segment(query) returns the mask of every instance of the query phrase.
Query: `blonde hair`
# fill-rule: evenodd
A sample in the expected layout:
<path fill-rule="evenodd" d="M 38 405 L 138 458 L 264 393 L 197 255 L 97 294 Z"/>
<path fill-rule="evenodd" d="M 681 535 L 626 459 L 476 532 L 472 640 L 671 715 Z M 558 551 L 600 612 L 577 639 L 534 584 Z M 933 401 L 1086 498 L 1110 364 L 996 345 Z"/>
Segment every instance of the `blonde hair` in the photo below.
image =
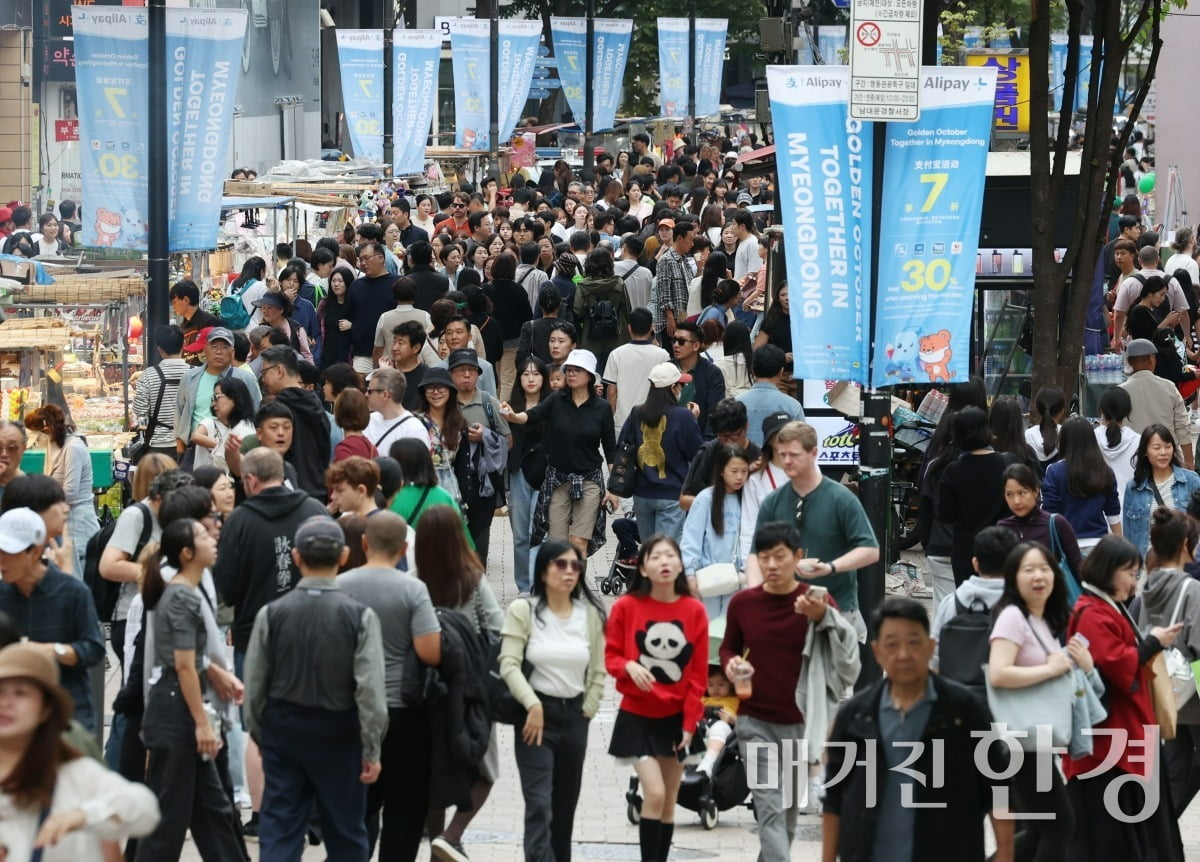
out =
<path fill-rule="evenodd" d="M 805 450 L 812 451 L 818 448 L 818 436 L 815 428 L 805 422 L 799 421 L 791 421 L 784 425 L 775 436 L 776 446 L 783 443 L 799 442 Z"/>
<path fill-rule="evenodd" d="M 137 465 L 131 481 L 131 492 L 133 500 L 137 501 L 144 499 L 148 496 L 151 483 L 160 475 L 177 467 L 176 461 L 166 455 L 159 453 L 150 453 L 141 459 Z"/>

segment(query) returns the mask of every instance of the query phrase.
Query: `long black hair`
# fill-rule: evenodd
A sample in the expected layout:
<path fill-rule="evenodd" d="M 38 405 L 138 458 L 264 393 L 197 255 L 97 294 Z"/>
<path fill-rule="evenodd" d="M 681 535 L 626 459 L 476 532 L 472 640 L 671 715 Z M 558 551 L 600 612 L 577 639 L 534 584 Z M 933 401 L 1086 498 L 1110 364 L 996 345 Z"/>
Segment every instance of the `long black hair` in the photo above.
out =
<path fill-rule="evenodd" d="M 646 596 L 651 592 L 652 584 L 649 578 L 643 574 L 642 569 L 653 550 L 660 544 L 665 543 L 669 544 L 680 558 L 681 568 L 674 583 L 674 592 L 679 596 L 685 596 L 690 595 L 690 589 L 686 575 L 682 567 L 682 554 L 678 542 L 671 536 L 665 533 L 660 532 L 652 535 L 645 540 L 639 550 L 637 561 L 637 567 L 632 574 L 628 587 L 628 593 L 632 595 Z"/>
<path fill-rule="evenodd" d="M 583 566 L 585 562 L 577 548 L 565 540 L 546 540 L 539 546 L 535 560 L 534 575 L 530 589 L 531 596 L 537 599 L 533 614 L 539 625 L 545 625 L 541 619 L 541 612 L 546 606 L 545 584 L 543 579 L 552 561 L 566 553 L 573 553 Z M 602 604 L 588 585 L 582 571 L 571 593 L 570 600 L 575 601 L 581 597 L 599 613 L 602 623 L 607 620 L 607 614 Z"/>
<path fill-rule="evenodd" d="M 1090 584 L 1110 596 L 1113 594 L 1113 582 L 1117 570 L 1129 565 L 1141 566 L 1142 556 L 1138 548 L 1128 540 L 1120 536 L 1110 534 L 1103 537 L 1083 562 L 1080 579 L 1085 583 Z"/>
<path fill-rule="evenodd" d="M 509 402 L 514 412 L 524 412 L 527 407 L 527 396 L 521 384 L 521 376 L 531 367 L 541 375 L 542 383 L 539 395 L 539 403 L 549 397 L 552 391 L 550 387 L 550 376 L 546 365 L 539 357 L 530 354 L 516 370 L 516 375 L 509 398 Z"/>
<path fill-rule="evenodd" d="M 719 282 L 726 278 L 726 273 L 731 269 L 727 255 L 723 251 L 714 250 L 707 259 L 701 273 L 700 298 L 702 308 L 711 305 L 713 292 Z"/>
<path fill-rule="evenodd" d="M 163 530 L 158 550 L 149 556 L 146 565 L 142 588 L 143 601 L 147 610 L 154 610 L 165 590 L 166 584 L 161 572 L 161 561 L 165 559 L 168 565 L 178 570 L 182 568 L 181 554 L 185 550 L 195 550 L 196 528 L 201 524 L 196 520 L 189 518 L 183 518 L 172 522 Z"/>
<path fill-rule="evenodd" d="M 404 485 L 431 489 L 439 484 L 437 475 L 429 448 L 423 441 L 412 438 L 403 438 L 392 443 L 388 455 L 400 465 Z"/>
<path fill-rule="evenodd" d="M 739 458 L 746 462 L 748 467 L 750 460 L 746 452 L 742 447 L 734 445 L 719 445 L 714 455 L 712 478 L 712 500 L 710 516 L 711 525 L 716 535 L 721 536 L 724 532 L 724 508 L 725 498 L 727 493 L 722 473 L 732 459 Z M 740 502 L 742 498 L 742 491 L 738 490 L 736 494 Z"/>
<path fill-rule="evenodd" d="M 236 292 L 248 282 L 252 280 L 262 280 L 265 274 L 266 268 L 266 262 L 262 257 L 256 256 L 252 256 L 244 263 L 240 274 L 230 286 L 231 292 Z"/>
<path fill-rule="evenodd" d="M 1065 420 L 1059 431 L 1059 446 L 1066 466 L 1068 491 L 1073 497 L 1084 499 L 1107 493 L 1115 481 L 1114 473 L 1104 458 L 1091 425 L 1085 418 L 1076 416 Z"/>
<path fill-rule="evenodd" d="M 663 387 L 651 387 L 644 402 L 637 409 L 638 422 L 654 428 L 671 407 L 678 404 L 678 399 L 674 385 Z"/>
<path fill-rule="evenodd" d="M 233 408 L 229 416 L 228 426 L 232 428 L 242 421 L 253 422 L 256 411 L 250 394 L 247 385 L 233 374 L 220 379 L 213 388 L 220 388 L 221 392 L 233 401 Z"/>
<path fill-rule="evenodd" d="M 1016 398 L 1009 396 L 997 398 L 991 406 L 989 413 L 989 422 L 992 434 L 994 449 L 998 452 L 1014 455 L 1020 462 L 1039 472 L 1043 469 L 1033 449 L 1026 441 L 1024 434 L 1025 429 L 1023 412 Z"/>
<path fill-rule="evenodd" d="M 1010 552 L 1005 562 L 1003 591 L 992 613 L 992 619 L 996 620 L 1003 609 L 1011 605 L 1016 607 L 1027 617 L 1029 610 L 1018 589 L 1017 578 L 1022 561 L 1026 554 L 1035 551 L 1042 555 L 1053 572 L 1053 586 L 1043 612 L 1043 618 L 1056 638 L 1061 638 L 1067 629 L 1071 607 L 1068 602 L 1068 588 L 1065 576 L 1050 552 L 1039 542 L 1021 542 Z"/>
<path fill-rule="evenodd" d="M 1060 415 L 1066 410 L 1066 399 L 1062 390 L 1057 387 L 1047 386 L 1040 389 L 1036 394 L 1033 405 L 1040 418 L 1039 425 L 1043 440 L 1042 455 L 1048 457 L 1057 449 L 1059 430 L 1055 417 Z"/>
<path fill-rule="evenodd" d="M 741 356 L 745 364 L 749 376 L 753 381 L 753 350 L 749 327 L 740 321 L 735 320 L 730 322 L 725 329 L 723 339 L 724 356 Z"/>
<path fill-rule="evenodd" d="M 1171 445 L 1173 450 L 1172 463 L 1176 466 L 1183 466 L 1179 448 L 1171 431 L 1163 425 L 1155 423 L 1148 426 L 1143 430 L 1136 453 L 1134 465 L 1133 481 L 1135 485 L 1140 485 L 1147 481 L 1152 481 L 1153 469 L 1148 459 L 1148 448 L 1153 437 L 1157 436 L 1162 441 Z"/>
<path fill-rule="evenodd" d="M 1099 403 L 1100 414 L 1107 422 L 1105 429 L 1105 440 L 1107 448 L 1112 449 L 1120 445 L 1122 438 L 1122 424 L 1130 416 L 1132 408 L 1131 398 L 1127 390 L 1120 387 L 1112 387 L 1104 392 Z"/>

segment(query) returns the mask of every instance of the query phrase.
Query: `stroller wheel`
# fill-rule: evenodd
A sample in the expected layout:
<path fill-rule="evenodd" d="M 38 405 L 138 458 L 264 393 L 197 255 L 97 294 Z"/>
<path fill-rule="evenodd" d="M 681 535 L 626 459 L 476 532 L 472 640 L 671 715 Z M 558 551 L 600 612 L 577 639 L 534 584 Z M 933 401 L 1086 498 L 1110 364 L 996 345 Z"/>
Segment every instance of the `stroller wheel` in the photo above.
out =
<path fill-rule="evenodd" d="M 706 830 L 712 830 L 717 826 L 719 818 L 719 814 L 715 800 L 708 799 L 701 808 L 699 813 L 702 826 Z"/>
<path fill-rule="evenodd" d="M 627 803 L 626 815 L 628 822 L 632 825 L 638 825 L 641 819 L 640 800 L 636 803 L 632 801 Z"/>
<path fill-rule="evenodd" d="M 600 582 L 600 590 L 602 594 L 607 595 L 611 594 L 612 590 L 608 579 L 606 579 Z"/>

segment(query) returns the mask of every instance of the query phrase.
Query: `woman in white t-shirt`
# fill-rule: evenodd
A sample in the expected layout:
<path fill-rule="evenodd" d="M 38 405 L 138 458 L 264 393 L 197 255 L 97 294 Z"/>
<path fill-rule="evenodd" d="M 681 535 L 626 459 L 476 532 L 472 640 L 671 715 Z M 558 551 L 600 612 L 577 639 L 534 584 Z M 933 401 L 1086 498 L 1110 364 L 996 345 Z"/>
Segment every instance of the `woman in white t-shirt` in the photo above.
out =
<path fill-rule="evenodd" d="M 1105 391 L 1099 403 L 1101 425 L 1095 431 L 1102 454 L 1116 477 L 1119 498 L 1123 506 L 1126 485 L 1133 478 L 1136 455 L 1140 435 L 1124 424 L 1131 412 L 1131 400 L 1127 391 L 1119 387 L 1114 387 Z"/>
<path fill-rule="evenodd" d="M 1190 276 L 1192 289 L 1200 292 L 1200 266 L 1193 257 L 1196 245 L 1194 232 L 1192 228 L 1184 227 L 1176 230 L 1170 246 L 1174 253 L 1166 260 L 1163 270 L 1168 276 L 1172 276 L 1177 270 L 1182 269 L 1186 270 Z"/>
<path fill-rule="evenodd" d="M 548 540 L 539 545 L 530 597 L 511 602 L 503 624 L 499 671 L 514 699 L 526 712 L 525 720 L 514 727 L 515 754 L 525 803 L 524 842 L 526 859 L 569 859 L 575 811 L 581 785 L 590 719 L 597 711 L 605 682 L 604 643 L 605 612 L 583 578 L 583 561 L 578 551 L 566 541 Z M 522 667 L 526 661 L 530 669 L 527 676 Z"/>
<path fill-rule="evenodd" d="M 247 385 L 235 376 L 231 375 L 218 381 L 214 386 L 211 417 L 204 419 L 197 427 L 192 436 L 192 442 L 196 444 L 195 467 L 212 465 L 228 472 L 225 451 L 225 443 L 232 435 L 243 439 L 255 433 L 254 418 L 254 406 Z"/>
<path fill-rule="evenodd" d="M 67 249 L 68 245 L 60 236 L 61 227 L 57 217 L 50 213 L 43 213 L 39 218 L 39 233 L 34 234 L 32 238 L 34 245 L 35 256 L 57 256 L 63 254 Z"/>
<path fill-rule="evenodd" d="M 1018 543 L 1006 560 L 1004 590 L 993 612 L 994 624 L 989 638 L 988 681 L 994 689 L 1018 689 L 1034 687 L 1072 672 L 1075 664 L 1094 681 L 1098 679 L 1084 639 L 1077 635 L 1069 640 L 1064 650 L 1059 639 L 1067 631 L 1070 609 L 1067 597 L 1067 581 L 1046 548 L 1037 542 Z M 1028 753 L 1010 783 L 1013 794 L 1013 809 L 1018 812 L 1054 813 L 1051 819 L 1031 819 L 1024 821 L 1039 859 L 1065 859 L 1074 829 L 1074 814 L 1058 769 L 1039 769 L 1042 758 Z M 1042 771 L 1049 771 L 1050 787 L 1044 787 Z M 1053 756 L 1048 750 L 1041 755 Z"/>
<path fill-rule="evenodd" d="M 1026 442 L 1032 447 L 1039 460 L 1044 466 L 1058 459 L 1058 430 L 1066 414 L 1067 403 L 1063 391 L 1056 387 L 1049 386 L 1039 389 L 1033 404 L 1034 412 L 1039 416 L 1039 423 L 1027 429 L 1025 433 Z"/>

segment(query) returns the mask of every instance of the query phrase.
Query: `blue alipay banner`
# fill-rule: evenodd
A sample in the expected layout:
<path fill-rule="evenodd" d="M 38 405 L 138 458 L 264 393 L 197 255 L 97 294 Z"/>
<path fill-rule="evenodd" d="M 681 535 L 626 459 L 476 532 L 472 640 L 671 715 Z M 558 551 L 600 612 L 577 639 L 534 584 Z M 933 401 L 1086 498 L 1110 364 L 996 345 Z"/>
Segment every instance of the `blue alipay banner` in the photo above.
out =
<path fill-rule="evenodd" d="M 149 80 L 148 29 L 145 10 L 110 7 L 75 6 L 72 10 L 79 123 L 83 242 L 88 247 L 146 249 L 146 214 L 147 198 L 145 125 L 147 121 Z"/>
<path fill-rule="evenodd" d="M 660 89 L 660 112 L 665 117 L 684 117 L 688 107 L 688 92 L 687 88 L 689 23 L 687 18 L 661 18 L 657 18 L 658 34 Z"/>
<path fill-rule="evenodd" d="M 687 73 L 688 69 L 689 23 L 688 18 L 658 18 L 660 82 L 661 93 L 660 104 L 663 115 L 670 117 L 686 116 L 688 107 Z M 695 30 L 695 62 L 696 74 L 695 91 L 696 117 L 703 117 L 719 113 L 719 107 L 728 19 L 697 19 Z"/>
<path fill-rule="evenodd" d="M 490 76 L 490 24 L 488 20 L 455 18 L 450 20 L 450 36 L 455 98 L 456 147 L 460 149 L 486 151 L 490 149 L 489 134 Z"/>
<path fill-rule="evenodd" d="M 171 252 L 215 248 L 217 244 L 223 187 L 232 136 L 233 109 L 241 67 L 242 50 L 247 14 L 243 9 L 168 9 L 166 27 L 169 70 L 168 115 L 171 121 L 170 153 L 170 248 Z"/>
<path fill-rule="evenodd" d="M 924 67 L 921 76 L 921 118 L 913 123 L 888 123 L 884 170 L 875 337 L 876 351 L 871 378 L 872 386 L 965 381 L 970 374 L 969 357 L 978 241 L 996 84 L 996 68 Z"/>
<path fill-rule="evenodd" d="M 499 44 L 498 71 L 499 79 L 506 84 L 499 91 L 498 104 L 498 135 L 501 143 L 509 140 L 527 101 L 541 37 L 541 25 L 539 21 L 501 20 L 499 24 Z"/>
<path fill-rule="evenodd" d="M 850 76 L 848 67 L 812 66 L 767 66 L 766 73 L 776 140 L 780 199 L 782 211 L 795 378 L 809 380 L 841 380 L 865 383 L 867 377 L 870 323 L 872 168 L 872 126 L 848 116 Z"/>
<path fill-rule="evenodd" d="M 719 111 L 728 23 L 728 19 L 696 19 L 696 81 L 695 85 L 696 117 L 715 116 Z"/>
<path fill-rule="evenodd" d="M 146 250 L 148 189 L 146 179 L 148 95 L 148 24 L 144 10 L 76 5 L 71 11 L 75 29 L 76 81 L 79 108 L 83 199 L 83 244 L 92 247 Z M 216 247 L 220 208 L 246 19 L 245 10 L 167 9 L 170 218 L 170 248 L 172 252 Z"/>
<path fill-rule="evenodd" d="M 336 36 L 342 87 L 342 94 L 353 151 L 357 157 L 379 162 L 383 156 L 383 30 L 338 30 Z M 405 31 L 396 30 L 397 35 Z"/>
<path fill-rule="evenodd" d="M 595 132 L 612 128 L 621 97 L 623 78 L 632 32 L 632 19 L 596 19 L 593 24 L 593 112 L 589 131 Z M 554 52 L 564 93 L 577 124 L 583 125 L 586 109 L 584 82 L 587 61 L 586 30 L 586 19 L 551 17 L 551 26 Z"/>
<path fill-rule="evenodd" d="M 394 174 L 398 176 L 421 174 L 424 170 L 425 154 L 435 108 L 442 42 L 441 32 L 437 30 L 395 30 L 393 48 L 394 87 L 393 91 L 394 145 Z"/>

